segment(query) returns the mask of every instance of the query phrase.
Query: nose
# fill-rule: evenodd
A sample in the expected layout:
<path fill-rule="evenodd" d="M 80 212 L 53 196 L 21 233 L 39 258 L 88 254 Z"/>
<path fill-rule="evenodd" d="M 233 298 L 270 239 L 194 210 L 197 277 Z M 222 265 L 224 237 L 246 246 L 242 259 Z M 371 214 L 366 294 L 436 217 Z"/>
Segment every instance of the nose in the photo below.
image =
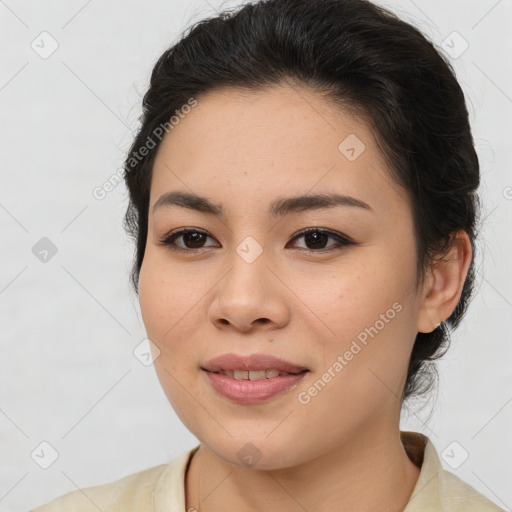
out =
<path fill-rule="evenodd" d="M 290 315 L 289 306 L 291 293 L 283 282 L 283 277 L 279 278 L 279 270 L 269 268 L 265 252 L 261 253 L 254 261 L 247 260 L 234 250 L 229 262 L 230 268 L 215 288 L 215 290 L 208 314 L 209 320 L 216 328 L 225 330 L 230 329 L 246 333 L 255 329 L 271 330 L 281 328 L 289 322 Z"/>

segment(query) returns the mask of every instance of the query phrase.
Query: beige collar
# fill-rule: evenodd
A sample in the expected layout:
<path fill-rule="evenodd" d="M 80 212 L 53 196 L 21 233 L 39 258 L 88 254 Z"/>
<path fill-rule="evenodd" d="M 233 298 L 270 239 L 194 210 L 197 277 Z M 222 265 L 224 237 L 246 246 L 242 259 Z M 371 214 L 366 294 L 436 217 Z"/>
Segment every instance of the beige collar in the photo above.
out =
<path fill-rule="evenodd" d="M 429 512 L 462 510 L 466 512 L 472 511 L 485 512 L 497 512 L 504 511 L 456 476 L 443 468 L 439 457 L 434 446 L 426 436 L 418 432 L 401 431 L 400 436 L 406 452 L 411 460 L 421 469 L 419 477 L 408 504 L 403 512 Z M 200 445 L 198 445 L 173 460 L 165 469 L 156 483 L 152 504 L 152 512 L 185 512 L 185 473 L 192 456 Z"/>

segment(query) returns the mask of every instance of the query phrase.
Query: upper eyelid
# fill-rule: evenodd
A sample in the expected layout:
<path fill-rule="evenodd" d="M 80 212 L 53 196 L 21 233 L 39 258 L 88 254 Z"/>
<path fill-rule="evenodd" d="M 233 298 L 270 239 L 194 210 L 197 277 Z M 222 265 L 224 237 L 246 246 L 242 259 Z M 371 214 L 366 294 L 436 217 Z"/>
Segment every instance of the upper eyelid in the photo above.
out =
<path fill-rule="evenodd" d="M 344 239 L 348 242 L 354 242 L 349 236 L 331 229 L 327 228 L 318 227 L 312 226 L 313 227 L 304 228 L 302 229 L 291 237 L 291 241 L 298 237 L 307 234 L 307 233 L 316 231 L 327 234 L 327 235 Z"/>

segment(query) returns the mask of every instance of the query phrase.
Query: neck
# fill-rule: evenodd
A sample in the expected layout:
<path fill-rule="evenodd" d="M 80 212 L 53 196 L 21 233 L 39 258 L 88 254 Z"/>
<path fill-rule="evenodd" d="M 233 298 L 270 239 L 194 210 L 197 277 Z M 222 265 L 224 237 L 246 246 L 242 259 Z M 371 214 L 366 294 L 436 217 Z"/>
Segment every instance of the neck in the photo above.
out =
<path fill-rule="evenodd" d="M 273 470 L 257 470 L 225 463 L 202 443 L 191 460 L 186 477 L 186 510 L 194 509 L 200 512 L 208 512 L 239 509 L 250 512 L 261 512 L 276 508 L 283 512 L 295 512 L 299 510 L 313 510 L 323 512 L 335 510 L 355 512 L 400 512 L 406 507 L 419 476 L 420 469 L 410 461 L 401 442 L 398 429 L 387 434 L 376 429 L 365 434 L 360 431 L 354 439 L 297 466 Z"/>

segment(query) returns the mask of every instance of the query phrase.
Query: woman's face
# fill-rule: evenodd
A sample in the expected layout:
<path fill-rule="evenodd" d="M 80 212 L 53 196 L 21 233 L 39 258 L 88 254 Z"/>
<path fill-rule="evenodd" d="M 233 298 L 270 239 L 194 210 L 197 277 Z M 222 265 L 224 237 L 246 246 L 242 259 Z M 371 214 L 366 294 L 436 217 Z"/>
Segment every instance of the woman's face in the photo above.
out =
<path fill-rule="evenodd" d="M 282 87 L 254 94 L 226 88 L 198 98 L 198 104 L 164 137 L 155 160 L 151 187 L 147 244 L 139 281 L 141 311 L 149 339 L 161 350 L 155 361 L 156 372 L 170 403 L 187 428 L 210 450 L 225 461 L 239 465 L 253 457 L 263 469 L 290 467 L 366 436 L 398 430 L 400 402 L 411 351 L 421 317 L 421 296 L 415 285 L 416 255 L 411 207 L 405 192 L 392 180 L 369 128 L 362 121 L 327 103 L 310 90 Z M 276 377 L 292 386 L 266 398 L 244 390 L 261 385 L 257 381 L 228 383 L 228 388 L 243 387 L 238 401 L 215 390 L 204 367 L 210 359 L 228 353 L 240 355 L 268 354 L 309 370 L 299 377 Z M 161 198 L 173 191 L 203 197 L 223 212 L 207 212 L 204 201 L 188 207 Z M 298 196 L 335 195 L 352 197 L 343 204 L 319 205 L 316 200 L 282 203 Z M 175 237 L 173 246 L 169 235 L 186 228 L 197 232 Z M 296 235 L 309 227 L 313 234 Z M 231 378 L 216 375 L 217 381 Z"/>

